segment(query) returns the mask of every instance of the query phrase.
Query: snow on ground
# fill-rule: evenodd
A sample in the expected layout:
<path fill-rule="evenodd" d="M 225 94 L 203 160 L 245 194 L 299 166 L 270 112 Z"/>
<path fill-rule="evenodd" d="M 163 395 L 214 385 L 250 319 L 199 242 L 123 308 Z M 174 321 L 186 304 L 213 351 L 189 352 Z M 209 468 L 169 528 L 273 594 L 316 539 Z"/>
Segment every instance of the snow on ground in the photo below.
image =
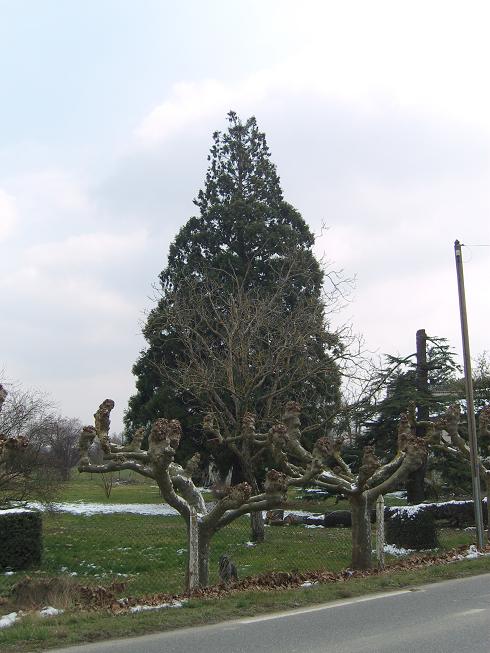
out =
<path fill-rule="evenodd" d="M 390 554 L 390 555 L 399 557 L 408 555 L 414 551 L 414 550 L 402 548 L 403 547 L 396 547 L 395 545 L 389 544 L 385 544 L 384 547 L 384 551 L 386 554 Z"/>
<path fill-rule="evenodd" d="M 144 611 L 151 611 L 169 608 L 179 608 L 183 607 L 184 601 L 174 601 L 170 603 L 164 603 L 156 605 L 137 605 L 130 608 L 130 613 L 136 613 Z"/>
<path fill-rule="evenodd" d="M 171 507 L 165 504 L 124 504 L 102 503 L 75 502 L 71 503 L 50 503 L 48 508 L 42 504 L 37 502 L 32 502 L 28 504 L 28 508 L 44 511 L 47 509 L 57 512 L 64 512 L 76 515 L 82 515 L 89 516 L 97 514 L 131 513 L 131 514 L 148 515 L 173 516 L 178 515 L 177 511 Z"/>
<path fill-rule="evenodd" d="M 39 616 L 44 618 L 48 617 L 57 616 L 61 614 L 63 614 L 64 610 L 55 608 L 51 606 L 46 606 L 39 611 Z"/>
<path fill-rule="evenodd" d="M 27 508 L 23 507 L 14 507 L 16 508 L 2 509 L 0 510 L 0 514 L 10 514 L 19 513 L 32 512 L 32 509 Z"/>
<path fill-rule="evenodd" d="M 469 560 L 478 558 L 482 556 L 489 556 L 490 554 L 479 551 L 475 545 L 471 545 L 466 553 L 466 554 L 458 556 L 458 559 L 469 559 Z"/>
<path fill-rule="evenodd" d="M 18 620 L 19 616 L 20 615 L 16 612 L 12 612 L 12 613 L 5 615 L 2 617 L 0 617 L 0 629 L 6 628 L 11 626 Z"/>
<path fill-rule="evenodd" d="M 47 506 L 38 502 L 30 502 L 27 509 L 43 511 L 50 510 L 56 512 L 63 512 L 72 514 L 89 516 L 99 514 L 103 514 L 126 513 L 144 515 L 171 516 L 175 516 L 179 514 L 175 509 L 165 504 L 134 504 L 92 503 L 79 501 L 68 503 L 62 502 L 52 503 Z M 299 510 L 285 511 L 284 516 L 291 514 L 299 515 L 307 517 L 322 517 L 324 513 L 316 513 Z M 15 508 L 0 512 L 17 512 L 26 511 L 26 508 Z"/>
<path fill-rule="evenodd" d="M 384 496 L 402 499 L 406 499 L 407 493 L 406 491 L 396 491 L 388 493 Z"/>

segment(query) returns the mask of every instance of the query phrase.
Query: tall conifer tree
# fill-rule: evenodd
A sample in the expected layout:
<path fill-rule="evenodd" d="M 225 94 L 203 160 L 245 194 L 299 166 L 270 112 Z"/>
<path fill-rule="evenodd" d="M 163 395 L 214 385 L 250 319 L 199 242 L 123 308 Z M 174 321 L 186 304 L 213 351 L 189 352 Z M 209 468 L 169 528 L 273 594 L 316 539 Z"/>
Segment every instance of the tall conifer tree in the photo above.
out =
<path fill-rule="evenodd" d="M 199 214 L 189 219 L 179 232 L 170 247 L 167 265 L 160 275 L 161 297 L 149 316 L 143 332 L 148 344 L 132 369 L 137 377 L 137 392 L 130 400 L 125 420 L 129 432 L 162 414 L 182 421 L 187 447 L 183 447 L 183 454 L 202 449 L 203 443 L 199 411 L 206 411 L 206 406 L 196 406 L 195 398 L 173 384 L 169 375 L 162 376 L 161 369 L 176 366 L 180 351 L 179 333 L 168 324 L 162 330 L 160 318 L 169 307 L 173 293 L 188 281 L 212 280 L 224 295 L 233 291 L 231 279 L 238 280 L 245 290 L 266 292 L 275 288 L 282 270 L 289 264 L 295 267 L 284 296 L 284 314 L 292 311 L 299 299 L 308 299 L 321 305 L 324 274 L 312 251 L 314 237 L 299 212 L 284 200 L 276 167 L 272 162 L 264 134 L 260 132 L 254 116 L 243 123 L 233 111 L 228 116 L 228 131 L 214 133 L 205 183 L 194 202 L 199 209 Z M 298 396 L 305 404 L 306 422 L 312 423 L 335 413 L 339 397 L 339 376 L 337 366 L 331 361 L 329 371 L 304 381 L 301 388 L 291 388 L 290 397 Z M 319 326 L 318 333 L 312 334 L 307 356 L 330 361 L 342 347 L 338 337 Z M 260 404 L 253 407 L 260 415 Z"/>

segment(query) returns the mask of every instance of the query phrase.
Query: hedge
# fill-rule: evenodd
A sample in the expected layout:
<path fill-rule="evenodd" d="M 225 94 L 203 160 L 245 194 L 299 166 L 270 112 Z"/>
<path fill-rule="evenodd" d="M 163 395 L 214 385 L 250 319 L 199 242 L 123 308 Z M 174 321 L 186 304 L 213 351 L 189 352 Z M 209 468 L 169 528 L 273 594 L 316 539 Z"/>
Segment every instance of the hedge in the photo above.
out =
<path fill-rule="evenodd" d="M 40 564 L 42 555 L 43 544 L 42 539 L 42 518 L 41 513 L 32 511 L 0 511 L 0 569 L 5 568 L 16 570 L 25 569 Z"/>
<path fill-rule="evenodd" d="M 387 543 L 408 549 L 417 549 L 417 550 L 437 548 L 439 546 L 434 516 L 429 512 L 422 510 L 412 512 L 400 510 L 389 517 L 386 521 L 385 539 Z"/>

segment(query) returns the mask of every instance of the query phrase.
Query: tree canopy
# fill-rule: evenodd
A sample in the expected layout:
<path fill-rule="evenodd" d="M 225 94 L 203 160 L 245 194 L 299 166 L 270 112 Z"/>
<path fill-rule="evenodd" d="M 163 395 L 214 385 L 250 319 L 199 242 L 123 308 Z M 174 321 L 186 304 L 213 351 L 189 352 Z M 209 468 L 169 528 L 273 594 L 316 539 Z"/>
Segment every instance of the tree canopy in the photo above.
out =
<path fill-rule="evenodd" d="M 339 396 L 339 375 L 334 360 L 342 348 L 341 339 L 329 329 L 323 294 L 324 273 L 313 253 L 314 236 L 298 211 L 284 200 L 279 178 L 263 133 L 259 131 L 255 117 L 242 122 L 234 112 L 229 112 L 227 131 L 214 133 L 205 182 L 194 201 L 200 212 L 189 219 L 170 246 L 167 264 L 159 277 L 160 285 L 158 302 L 149 315 L 143 332 L 148 345 L 134 365 L 137 392 L 130 400 L 125 420 L 129 433 L 167 413 L 180 420 L 184 428 L 183 456 L 201 448 L 204 442 L 199 422 L 209 407 L 194 389 L 180 382 L 172 372 L 182 368 L 182 362 L 190 353 L 183 337 L 182 311 L 174 321 L 177 306 L 185 306 L 189 319 L 198 325 L 207 347 L 223 350 L 222 334 L 217 334 L 215 327 L 230 320 L 232 303 L 230 299 L 239 291 L 242 311 L 249 302 L 266 304 L 268 296 L 275 296 L 273 314 L 286 335 L 293 315 L 299 316 L 301 307 L 316 305 L 315 320 L 309 320 L 296 354 L 321 362 L 311 380 L 301 378 L 300 387 L 291 387 L 291 397 L 308 387 L 308 396 L 304 402 L 305 421 L 312 425 L 318 416 L 333 415 Z M 260 360 L 260 349 L 265 352 L 267 340 L 261 332 L 262 344 L 248 342 L 252 361 Z M 204 315 L 203 296 L 214 311 L 213 323 Z M 236 416 L 238 425 L 250 406 L 240 405 Z M 261 387 L 269 389 L 275 370 L 270 370 Z M 262 403 L 256 393 L 252 400 L 260 412 Z M 189 311 L 193 304 L 197 307 L 191 317 Z M 227 405 L 230 397 L 222 396 Z M 241 326 L 246 327 L 246 315 Z"/>

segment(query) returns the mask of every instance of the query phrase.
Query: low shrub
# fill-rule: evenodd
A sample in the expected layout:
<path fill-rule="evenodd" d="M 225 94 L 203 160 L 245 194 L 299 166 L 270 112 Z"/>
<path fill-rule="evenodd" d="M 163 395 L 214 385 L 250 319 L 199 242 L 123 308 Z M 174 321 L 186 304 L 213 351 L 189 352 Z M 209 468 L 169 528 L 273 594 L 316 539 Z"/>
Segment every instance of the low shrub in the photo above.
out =
<path fill-rule="evenodd" d="M 2 514 L 0 510 L 0 569 L 22 570 L 40 564 L 42 555 L 42 517 L 40 513 L 31 511 L 22 511 L 16 512 L 6 511 Z"/>
<path fill-rule="evenodd" d="M 420 550 L 437 548 L 439 545 L 434 517 L 431 513 L 424 510 L 420 510 L 412 512 L 401 509 L 391 514 L 386 521 L 385 536 L 386 542 L 402 548 Z"/>

